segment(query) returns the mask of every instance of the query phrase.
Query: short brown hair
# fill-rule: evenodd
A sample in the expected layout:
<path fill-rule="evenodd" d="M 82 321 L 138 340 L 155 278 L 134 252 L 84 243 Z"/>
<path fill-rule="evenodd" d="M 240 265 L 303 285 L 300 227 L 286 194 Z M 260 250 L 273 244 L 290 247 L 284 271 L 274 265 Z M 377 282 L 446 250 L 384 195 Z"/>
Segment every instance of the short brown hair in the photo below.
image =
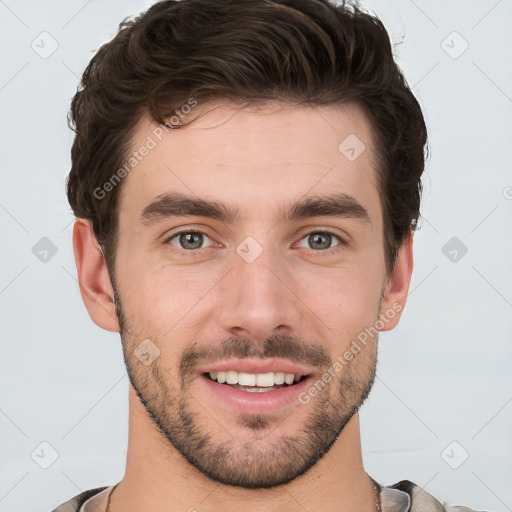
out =
<path fill-rule="evenodd" d="M 164 123 L 186 99 L 192 97 L 200 103 L 215 100 L 256 103 L 268 100 L 291 101 L 313 105 L 331 105 L 352 102 L 360 106 L 369 119 L 375 144 L 378 167 L 379 190 L 383 213 L 386 268 L 391 274 L 398 250 L 411 230 L 417 227 L 422 188 L 421 179 L 427 151 L 427 132 L 421 109 L 395 61 L 388 33 L 380 20 L 353 4 L 334 5 L 324 0 L 163 0 L 132 20 L 121 22 L 116 36 L 100 48 L 87 67 L 71 106 L 70 125 L 76 133 L 71 152 L 72 166 L 67 181 L 68 199 L 75 215 L 92 221 L 93 231 L 104 253 L 110 274 L 113 279 L 118 226 L 117 201 L 122 182 L 99 200 L 94 191 L 107 182 L 126 160 L 135 127 L 143 114 L 148 113 L 155 122 Z"/>

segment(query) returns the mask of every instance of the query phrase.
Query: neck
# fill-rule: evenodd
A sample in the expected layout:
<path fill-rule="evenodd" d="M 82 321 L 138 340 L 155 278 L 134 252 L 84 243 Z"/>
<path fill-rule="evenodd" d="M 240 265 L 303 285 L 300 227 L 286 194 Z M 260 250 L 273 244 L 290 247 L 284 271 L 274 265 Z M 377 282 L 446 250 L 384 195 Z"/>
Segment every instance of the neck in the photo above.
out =
<path fill-rule="evenodd" d="M 130 386 L 130 409 L 128 451 L 125 475 L 117 487 L 112 502 L 112 512 L 132 512 L 181 510 L 201 512 L 237 512 L 242 508 L 257 512 L 295 512 L 302 509 L 311 512 L 363 512 L 376 510 L 373 484 L 363 467 L 361 450 L 359 416 L 355 413 L 327 454 L 305 474 L 285 485 L 268 489 L 245 489 L 224 485 L 210 480 L 188 463 L 157 430 Z"/>

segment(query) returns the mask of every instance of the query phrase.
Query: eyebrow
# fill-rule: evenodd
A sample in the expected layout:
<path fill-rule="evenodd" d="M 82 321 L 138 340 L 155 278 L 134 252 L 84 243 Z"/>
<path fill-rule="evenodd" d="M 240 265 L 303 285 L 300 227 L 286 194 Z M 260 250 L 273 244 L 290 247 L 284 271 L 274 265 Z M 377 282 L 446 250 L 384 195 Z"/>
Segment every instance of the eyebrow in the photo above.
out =
<path fill-rule="evenodd" d="M 175 217 L 193 216 L 210 218 L 218 220 L 228 224 L 232 224 L 239 220 L 239 213 L 236 207 L 209 200 L 187 196 L 180 193 L 166 193 L 158 196 L 148 205 L 144 209 L 139 218 L 140 223 L 147 226 L 165 219 Z M 359 219 L 371 225 L 371 221 L 368 212 L 356 199 L 349 195 L 342 193 L 337 193 L 327 196 L 309 196 L 285 208 L 281 207 L 278 211 L 277 222 L 299 220 L 312 217 L 322 216 Z"/>

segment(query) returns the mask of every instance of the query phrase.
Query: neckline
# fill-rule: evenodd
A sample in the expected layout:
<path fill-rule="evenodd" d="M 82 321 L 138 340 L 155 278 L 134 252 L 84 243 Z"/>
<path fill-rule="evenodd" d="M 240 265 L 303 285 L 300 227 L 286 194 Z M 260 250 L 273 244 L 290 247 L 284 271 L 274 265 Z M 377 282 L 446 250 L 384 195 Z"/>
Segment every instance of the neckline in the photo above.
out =
<path fill-rule="evenodd" d="M 409 494 L 401 490 L 381 485 L 372 478 L 373 481 L 377 484 L 379 489 L 382 508 L 382 512 L 409 512 L 411 504 L 411 498 Z M 112 492 L 117 484 L 113 484 L 100 491 L 86 500 L 77 512 L 97 512 L 97 506 L 103 501 L 106 508 L 108 500 Z M 398 506 L 405 505 L 407 502 L 407 508 L 395 508 Z M 86 509 L 94 506 L 90 511 Z"/>

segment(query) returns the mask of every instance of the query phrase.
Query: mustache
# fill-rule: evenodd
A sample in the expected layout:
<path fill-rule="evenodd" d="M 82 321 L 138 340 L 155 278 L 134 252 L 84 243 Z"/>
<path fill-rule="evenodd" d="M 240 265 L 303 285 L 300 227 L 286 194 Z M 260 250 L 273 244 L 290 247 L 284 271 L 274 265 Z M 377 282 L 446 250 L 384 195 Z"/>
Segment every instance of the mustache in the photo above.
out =
<path fill-rule="evenodd" d="M 331 358 L 327 350 L 320 344 L 310 344 L 299 338 L 287 335 L 278 334 L 270 337 L 261 342 L 256 341 L 245 338 L 231 337 L 225 340 L 218 345 L 214 343 L 209 343 L 199 346 L 195 343 L 183 352 L 179 367 L 183 381 L 187 375 L 192 375 L 197 365 L 212 362 L 234 358 L 258 358 L 262 359 L 271 358 L 278 358 L 287 359 L 294 362 L 304 364 L 324 370 L 332 366 Z"/>

